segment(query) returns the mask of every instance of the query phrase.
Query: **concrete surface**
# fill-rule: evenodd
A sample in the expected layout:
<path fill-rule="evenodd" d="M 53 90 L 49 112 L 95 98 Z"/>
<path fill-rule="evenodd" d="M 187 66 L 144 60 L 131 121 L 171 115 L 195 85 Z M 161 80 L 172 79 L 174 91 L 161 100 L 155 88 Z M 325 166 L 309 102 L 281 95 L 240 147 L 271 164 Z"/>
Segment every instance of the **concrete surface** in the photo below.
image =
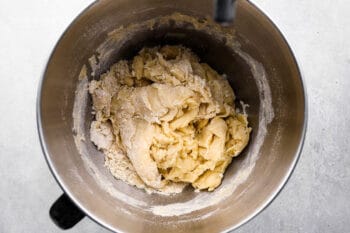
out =
<path fill-rule="evenodd" d="M 293 175 L 285 188 L 274 202 L 262 213 L 240 229 L 236 232 L 304 232 L 308 233 L 331 232 L 350 233 L 350 104 L 350 2 L 346 0 L 309 0 L 305 1 L 275 0 L 253 0 L 256 4 L 266 11 L 277 24 L 293 48 L 303 70 L 309 96 L 309 126 L 304 149 L 301 158 Z M 50 173 L 41 152 L 36 129 L 35 105 L 38 82 L 49 54 L 60 35 L 77 14 L 89 4 L 92 0 L 54 0 L 10 1 L 0 0 L 0 105 L 2 109 L 0 116 L 0 149 L 1 153 L 0 172 L 0 233 L 26 232 L 61 232 L 50 220 L 48 214 L 49 207 L 62 192 Z M 74 228 L 66 233 L 89 232 L 108 232 L 86 217 Z"/>

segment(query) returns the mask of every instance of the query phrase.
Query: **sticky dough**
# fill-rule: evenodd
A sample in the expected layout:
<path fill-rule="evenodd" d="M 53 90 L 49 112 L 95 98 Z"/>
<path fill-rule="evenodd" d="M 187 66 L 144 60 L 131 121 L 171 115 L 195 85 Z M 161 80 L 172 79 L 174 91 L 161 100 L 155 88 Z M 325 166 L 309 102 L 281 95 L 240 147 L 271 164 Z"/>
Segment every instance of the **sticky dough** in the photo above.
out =
<path fill-rule="evenodd" d="M 90 139 L 106 154 L 106 164 L 114 176 L 140 188 L 162 191 L 168 191 L 190 183 L 195 189 L 212 191 L 220 185 L 225 170 L 230 163 L 233 157 L 238 155 L 248 143 L 250 131 L 246 115 L 235 112 L 234 103 L 234 93 L 225 77 L 220 75 L 205 63 L 200 63 L 198 57 L 188 49 L 181 46 L 163 46 L 165 47 L 144 48 L 130 61 L 122 60 L 112 66 L 108 72 L 102 74 L 99 81 L 94 80 L 89 83 L 89 91 L 92 96 L 96 120 L 91 123 Z"/>

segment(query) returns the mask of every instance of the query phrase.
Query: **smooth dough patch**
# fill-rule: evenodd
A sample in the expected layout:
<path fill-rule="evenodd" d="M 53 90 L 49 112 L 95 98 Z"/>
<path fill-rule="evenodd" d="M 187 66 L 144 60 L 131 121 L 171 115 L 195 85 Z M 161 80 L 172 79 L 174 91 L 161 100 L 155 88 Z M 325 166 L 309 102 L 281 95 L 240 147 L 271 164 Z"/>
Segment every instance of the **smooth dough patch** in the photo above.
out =
<path fill-rule="evenodd" d="M 130 61 L 122 60 L 112 66 L 108 72 L 102 74 L 99 81 L 94 80 L 89 83 L 89 91 L 92 96 L 96 120 L 92 122 L 90 133 L 91 139 L 106 156 L 106 165 L 115 177 L 133 185 L 151 192 L 156 191 L 167 193 L 181 192 L 184 186 L 191 184 L 195 189 L 212 191 L 221 184 L 224 172 L 234 156 L 238 155 L 248 143 L 250 131 L 246 115 L 235 112 L 234 103 L 235 96 L 227 80 L 205 63 L 200 63 L 198 57 L 187 48 L 180 46 L 164 46 L 143 49 Z"/>

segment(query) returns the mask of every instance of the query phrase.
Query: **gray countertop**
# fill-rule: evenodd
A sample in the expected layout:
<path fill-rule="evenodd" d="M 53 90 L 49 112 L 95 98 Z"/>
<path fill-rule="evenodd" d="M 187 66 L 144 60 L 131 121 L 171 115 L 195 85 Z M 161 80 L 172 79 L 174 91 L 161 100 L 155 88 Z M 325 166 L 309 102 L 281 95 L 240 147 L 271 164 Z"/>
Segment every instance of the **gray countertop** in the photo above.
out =
<path fill-rule="evenodd" d="M 309 124 L 304 149 L 295 171 L 284 189 L 271 205 L 249 223 L 240 228 L 235 232 L 305 232 L 309 233 L 328 232 L 350 232 L 350 82 L 350 2 L 346 0 L 298 1 L 276 0 L 253 0 L 256 4 L 266 12 L 282 31 L 293 49 L 302 69 L 307 87 L 309 102 Z M 50 206 L 62 192 L 52 176 L 42 154 L 36 128 L 35 106 L 38 83 L 47 59 L 60 35 L 77 14 L 89 4 L 92 0 L 57 0 L 7 1 L 2 0 L 0 4 L 0 105 L 3 109 L 0 115 L 0 149 L 1 153 L 0 172 L 0 232 L 9 233 L 16 232 L 62 232 L 50 220 L 48 213 Z M 109 232 L 86 217 L 68 233 L 81 232 Z"/>

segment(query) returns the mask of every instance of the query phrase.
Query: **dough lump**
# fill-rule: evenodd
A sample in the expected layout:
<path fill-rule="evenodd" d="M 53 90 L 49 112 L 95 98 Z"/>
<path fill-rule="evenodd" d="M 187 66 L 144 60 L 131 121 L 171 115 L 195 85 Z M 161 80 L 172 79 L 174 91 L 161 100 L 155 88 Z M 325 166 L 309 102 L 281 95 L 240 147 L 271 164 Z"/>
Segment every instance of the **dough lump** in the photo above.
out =
<path fill-rule="evenodd" d="M 94 80 L 89 83 L 89 91 L 92 96 L 95 119 L 91 125 L 90 135 L 93 142 L 106 156 L 106 164 L 114 176 L 140 188 L 165 192 L 176 192 L 180 190 L 187 184 L 191 184 L 195 189 L 212 191 L 221 184 L 223 174 L 233 157 L 237 156 L 248 143 L 250 131 L 246 115 L 236 112 L 234 106 L 234 93 L 225 77 L 220 75 L 205 63 L 201 63 L 198 57 L 187 48 L 180 46 L 164 46 L 143 49 L 130 61 L 122 60 L 112 66 L 108 72 L 102 74 L 99 81 Z"/>

